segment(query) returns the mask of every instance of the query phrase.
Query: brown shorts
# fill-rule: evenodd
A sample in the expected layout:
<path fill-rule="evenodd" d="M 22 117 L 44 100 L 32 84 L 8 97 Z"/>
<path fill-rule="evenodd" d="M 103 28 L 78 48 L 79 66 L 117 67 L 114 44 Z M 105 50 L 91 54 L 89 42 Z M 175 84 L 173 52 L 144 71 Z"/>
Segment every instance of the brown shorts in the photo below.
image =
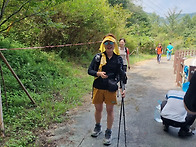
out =
<path fill-rule="evenodd" d="M 111 92 L 107 90 L 105 90 L 94 88 L 93 91 L 93 98 L 92 103 L 95 104 L 103 104 L 101 103 L 105 102 L 105 104 L 113 104 L 113 105 L 117 104 L 116 92 Z"/>

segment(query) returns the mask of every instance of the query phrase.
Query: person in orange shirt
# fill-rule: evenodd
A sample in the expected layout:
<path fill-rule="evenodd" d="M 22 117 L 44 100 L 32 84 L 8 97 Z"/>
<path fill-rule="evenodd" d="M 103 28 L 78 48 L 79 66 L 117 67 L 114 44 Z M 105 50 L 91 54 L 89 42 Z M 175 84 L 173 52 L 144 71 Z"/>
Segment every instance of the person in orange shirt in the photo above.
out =
<path fill-rule="evenodd" d="M 163 52 L 162 47 L 160 42 L 157 48 L 156 46 L 156 50 L 155 48 L 157 55 L 157 61 L 159 64 L 161 60 L 162 50 Z"/>

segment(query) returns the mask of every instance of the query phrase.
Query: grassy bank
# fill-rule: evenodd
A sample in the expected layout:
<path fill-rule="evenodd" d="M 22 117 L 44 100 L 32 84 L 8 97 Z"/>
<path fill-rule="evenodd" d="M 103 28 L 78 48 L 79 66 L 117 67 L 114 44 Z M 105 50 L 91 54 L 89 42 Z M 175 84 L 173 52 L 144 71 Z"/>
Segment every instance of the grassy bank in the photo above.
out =
<path fill-rule="evenodd" d="M 20 79 L 36 103 L 36 106 L 33 105 L 28 97 L 22 89 L 14 77 L 5 64 L 1 61 L 5 83 L 6 88 L 6 92 L 7 98 L 2 91 L 3 113 L 5 129 L 5 137 L 0 139 L 0 146 L 18 147 L 19 146 L 38 146 L 34 145 L 37 138 L 37 134 L 38 130 L 43 129 L 47 129 L 51 123 L 57 123 L 65 121 L 66 117 L 66 112 L 70 109 L 78 105 L 82 105 L 82 97 L 91 90 L 92 77 L 87 75 L 87 70 L 86 66 L 87 59 L 80 59 L 81 63 L 79 64 L 68 59 L 63 59 L 59 58 L 57 54 L 51 53 L 46 53 L 41 51 L 35 50 L 22 50 L 18 51 L 9 51 L 3 52 L 9 63 Z"/>
<path fill-rule="evenodd" d="M 138 62 L 150 59 L 155 58 L 156 58 L 156 55 L 144 54 L 141 54 L 137 55 L 132 55 L 129 57 L 130 63 L 130 64 L 134 64 Z"/>

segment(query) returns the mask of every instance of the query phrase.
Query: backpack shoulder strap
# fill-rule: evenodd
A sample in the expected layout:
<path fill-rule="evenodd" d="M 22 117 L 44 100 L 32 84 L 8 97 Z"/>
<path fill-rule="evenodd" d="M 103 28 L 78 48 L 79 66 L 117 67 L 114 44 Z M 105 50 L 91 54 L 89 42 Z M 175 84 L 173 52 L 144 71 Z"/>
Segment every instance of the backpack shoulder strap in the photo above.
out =
<path fill-rule="evenodd" d="M 94 69 L 94 70 L 98 71 L 98 70 L 100 63 L 102 55 L 102 53 L 97 53 L 95 56 Z"/>
<path fill-rule="evenodd" d="M 102 53 L 97 53 L 95 56 L 95 60 L 96 62 L 100 62 L 102 55 Z"/>
<path fill-rule="evenodd" d="M 125 51 L 127 54 L 127 47 L 125 47 Z"/>
<path fill-rule="evenodd" d="M 129 54 L 129 50 L 126 46 L 125 48 L 125 52 L 127 53 L 128 56 Z"/>

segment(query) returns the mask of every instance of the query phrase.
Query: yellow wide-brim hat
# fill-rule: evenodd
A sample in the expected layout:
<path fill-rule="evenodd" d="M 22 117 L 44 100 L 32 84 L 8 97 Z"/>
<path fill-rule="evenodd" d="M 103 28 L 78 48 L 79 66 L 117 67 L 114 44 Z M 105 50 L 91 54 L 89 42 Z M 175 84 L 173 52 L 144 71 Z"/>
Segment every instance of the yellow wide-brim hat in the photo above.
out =
<path fill-rule="evenodd" d="M 105 41 L 110 41 L 114 42 L 114 48 L 113 52 L 117 55 L 121 55 L 120 54 L 118 46 L 116 39 L 111 36 L 108 36 L 104 38 L 101 44 L 99 49 L 101 52 L 102 53 L 106 50 L 104 44 Z"/>

